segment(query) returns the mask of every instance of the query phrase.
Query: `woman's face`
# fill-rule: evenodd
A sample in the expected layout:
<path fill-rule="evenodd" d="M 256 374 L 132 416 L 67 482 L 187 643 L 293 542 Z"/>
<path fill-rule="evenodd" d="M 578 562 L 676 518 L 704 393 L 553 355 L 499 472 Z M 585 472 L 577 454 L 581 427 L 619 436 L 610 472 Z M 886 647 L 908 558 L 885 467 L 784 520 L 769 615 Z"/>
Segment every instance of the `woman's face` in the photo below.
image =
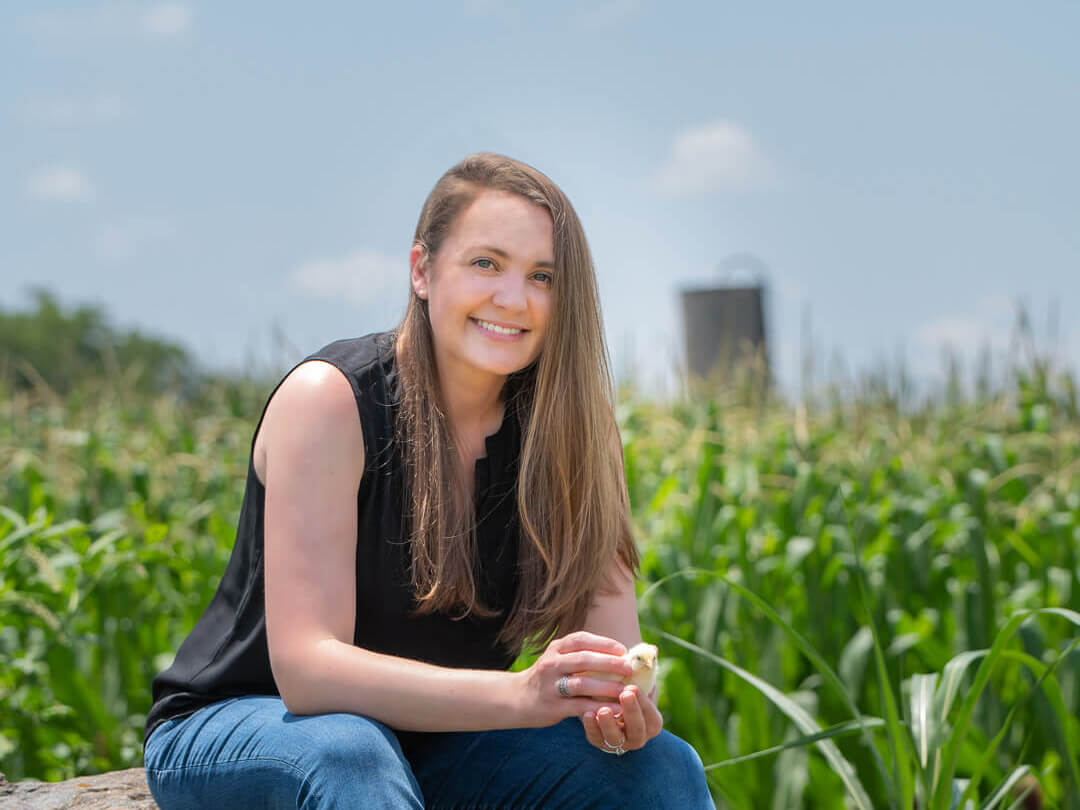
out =
<path fill-rule="evenodd" d="M 467 380 L 478 373 L 504 376 L 524 368 L 537 358 L 541 350 L 552 310 L 554 271 L 553 223 L 548 211 L 518 195 L 497 191 L 484 191 L 461 213 L 435 256 L 423 263 L 423 249 L 415 245 L 411 255 L 413 289 L 422 298 L 426 298 L 441 375 L 456 374 Z"/>

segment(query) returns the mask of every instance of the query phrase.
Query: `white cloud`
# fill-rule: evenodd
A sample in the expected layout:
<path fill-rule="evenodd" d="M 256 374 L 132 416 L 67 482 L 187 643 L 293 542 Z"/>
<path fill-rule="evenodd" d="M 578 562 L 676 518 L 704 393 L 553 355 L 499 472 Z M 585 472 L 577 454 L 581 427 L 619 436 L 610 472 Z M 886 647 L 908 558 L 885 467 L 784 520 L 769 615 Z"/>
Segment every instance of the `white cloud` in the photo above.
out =
<path fill-rule="evenodd" d="M 1067 323 L 1063 330 L 1059 323 L 1057 335 L 1052 334 L 1048 320 L 1032 310 L 1030 302 L 1003 294 L 983 296 L 973 304 L 969 312 L 944 316 L 924 323 L 915 328 L 913 334 L 915 346 L 922 350 L 913 357 L 916 370 L 931 371 L 939 367 L 942 354 L 947 351 L 969 368 L 978 363 L 984 351 L 989 350 L 992 366 L 998 369 L 1005 368 L 1011 362 L 1025 363 L 1032 345 L 1039 356 L 1050 355 L 1056 366 L 1073 369 L 1075 373 L 1080 373 L 1080 330 L 1070 330 Z M 1030 337 L 1024 337 L 1019 324 L 1019 307 L 1026 308 Z"/>
<path fill-rule="evenodd" d="M 744 191 L 770 187 L 776 183 L 776 170 L 747 131 L 733 123 L 720 121 L 690 129 L 676 137 L 668 158 L 657 174 L 656 181 L 661 190 L 680 195 L 693 195 L 719 191 Z"/>
<path fill-rule="evenodd" d="M 24 108 L 25 120 L 30 124 L 59 127 L 71 127 L 112 123 L 131 116 L 131 108 L 125 101 L 117 96 L 103 95 L 93 98 L 82 99 L 67 97 L 38 98 L 30 100 Z"/>
<path fill-rule="evenodd" d="M 470 16 L 495 20 L 508 24 L 519 24 L 523 17 L 523 9 L 518 0 L 465 0 L 465 11 Z"/>
<path fill-rule="evenodd" d="M 173 236 L 175 229 L 170 221 L 159 217 L 136 217 L 125 221 L 108 224 L 95 237 L 95 249 L 98 256 L 109 261 L 118 262 L 133 259 L 149 244 Z"/>
<path fill-rule="evenodd" d="M 952 316 L 939 318 L 921 325 L 916 329 L 915 336 L 917 342 L 926 348 L 948 348 L 964 354 L 973 353 L 990 341 L 993 331 L 989 324 L 975 317 Z"/>
<path fill-rule="evenodd" d="M 99 34 L 106 27 L 107 17 L 102 8 L 95 9 L 65 10 L 55 9 L 35 11 L 20 18 L 18 22 L 21 29 L 37 37 L 52 39 L 70 37 L 81 32 L 85 35 Z"/>
<path fill-rule="evenodd" d="M 974 304 L 971 312 L 943 316 L 917 326 L 914 331 L 914 339 L 917 346 L 930 353 L 948 350 L 968 360 L 974 359 L 980 351 L 988 348 L 995 354 L 1004 352 L 1009 349 L 1016 323 L 1015 303 L 1007 295 L 997 294 L 979 298 Z"/>
<path fill-rule="evenodd" d="M 520 9 L 513 0 L 465 0 L 464 6 L 467 13 L 474 16 L 495 16 L 499 17 L 516 16 L 520 15 Z"/>
<path fill-rule="evenodd" d="M 81 171 L 75 168 L 66 166 L 54 166 L 39 170 L 28 179 L 26 187 L 27 193 L 33 198 L 52 201 L 84 201 L 93 199 L 94 191 L 89 181 Z"/>
<path fill-rule="evenodd" d="M 21 29 L 42 40 L 72 40 L 103 39 L 147 35 L 161 37 L 175 36 L 185 33 L 190 27 L 193 14 L 189 3 L 165 2 L 151 4 L 113 1 L 86 8 L 38 10 L 21 17 L 18 22 Z"/>
<path fill-rule="evenodd" d="M 408 264 L 406 259 L 366 249 L 356 251 L 339 259 L 318 259 L 306 262 L 294 269 L 289 276 L 289 284 L 295 290 L 309 297 L 318 299 L 343 300 L 358 306 L 368 306 L 381 300 L 404 301 L 408 288 Z"/>
<path fill-rule="evenodd" d="M 159 3 L 145 10 L 142 15 L 141 22 L 142 29 L 148 33 L 160 36 L 173 36 L 181 34 L 187 31 L 191 24 L 192 12 L 188 5 L 180 3 Z"/>
<path fill-rule="evenodd" d="M 571 18 L 573 24 L 587 28 L 596 29 L 609 28 L 637 14 L 642 8 L 642 0 L 600 0 L 600 2 L 583 3 L 576 9 Z"/>

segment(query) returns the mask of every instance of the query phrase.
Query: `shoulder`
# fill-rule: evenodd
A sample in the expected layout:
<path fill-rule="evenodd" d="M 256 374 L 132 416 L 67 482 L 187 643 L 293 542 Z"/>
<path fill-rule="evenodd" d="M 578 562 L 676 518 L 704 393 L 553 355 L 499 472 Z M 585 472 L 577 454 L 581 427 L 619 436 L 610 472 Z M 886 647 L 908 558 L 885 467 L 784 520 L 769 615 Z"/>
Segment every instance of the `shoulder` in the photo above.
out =
<path fill-rule="evenodd" d="M 351 383 L 343 371 L 329 361 L 318 359 L 308 359 L 294 368 L 281 383 L 271 400 L 270 409 L 287 412 L 298 420 L 324 423 L 326 419 L 349 421 L 346 417 L 353 416 L 359 421 Z"/>
<path fill-rule="evenodd" d="M 362 474 L 364 456 L 361 421 L 351 383 L 342 370 L 328 361 L 313 359 L 301 363 L 288 374 L 271 397 L 256 442 L 256 470 L 265 484 L 266 478 L 264 472 L 274 458 L 294 459 L 314 456 L 327 463 L 336 462 L 348 468 L 356 466 L 355 475 Z"/>
<path fill-rule="evenodd" d="M 277 387 L 268 404 L 266 418 L 271 419 L 273 411 L 287 413 L 293 419 L 311 421 L 323 426 L 339 428 L 358 424 L 361 411 L 358 406 L 377 389 L 383 387 L 389 366 L 393 364 L 395 335 L 391 332 L 377 332 L 358 337 L 337 340 L 309 355 L 288 374 Z"/>
<path fill-rule="evenodd" d="M 378 332 L 359 337 L 338 340 L 326 345 L 306 358 L 308 360 L 318 359 L 330 363 L 338 368 L 349 377 L 358 377 L 381 369 L 388 361 L 392 362 L 395 337 L 393 332 Z"/>

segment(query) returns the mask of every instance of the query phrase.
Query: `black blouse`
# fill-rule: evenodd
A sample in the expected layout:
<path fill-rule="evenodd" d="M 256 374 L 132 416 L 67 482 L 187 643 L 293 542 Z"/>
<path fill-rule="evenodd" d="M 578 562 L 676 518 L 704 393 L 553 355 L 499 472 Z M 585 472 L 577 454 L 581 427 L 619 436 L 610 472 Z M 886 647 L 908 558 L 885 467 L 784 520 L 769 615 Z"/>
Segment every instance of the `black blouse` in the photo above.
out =
<path fill-rule="evenodd" d="M 328 361 L 342 371 L 352 386 L 361 421 L 366 465 L 357 491 L 356 606 L 354 644 L 369 650 L 455 668 L 509 669 L 519 652 L 497 644 L 496 638 L 512 608 L 519 580 L 517 566 L 520 525 L 515 501 L 521 428 L 508 401 L 500 429 L 486 440 L 487 456 L 477 461 L 475 486 L 477 511 L 478 587 L 481 601 L 502 613 L 485 620 L 472 615 L 461 619 L 438 613 L 415 617 L 408 615 L 415 605 L 410 578 L 411 559 L 402 457 L 393 428 L 400 396 L 393 333 L 379 333 L 335 342 L 304 359 Z M 145 740 L 161 722 L 192 713 L 207 704 L 238 695 L 279 695 L 270 667 L 265 625 L 263 551 L 265 489 L 254 472 L 254 436 L 234 549 L 218 588 L 203 616 L 180 646 L 173 664 L 153 680 L 153 705 L 146 720 Z"/>

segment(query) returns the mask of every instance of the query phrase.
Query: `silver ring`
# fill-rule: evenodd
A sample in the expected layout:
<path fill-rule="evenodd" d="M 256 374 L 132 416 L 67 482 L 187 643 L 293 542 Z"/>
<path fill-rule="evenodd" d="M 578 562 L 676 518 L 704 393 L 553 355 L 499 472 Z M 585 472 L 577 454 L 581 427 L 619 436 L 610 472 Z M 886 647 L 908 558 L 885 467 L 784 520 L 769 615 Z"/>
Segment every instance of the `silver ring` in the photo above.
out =
<path fill-rule="evenodd" d="M 614 754 L 617 756 L 621 756 L 628 752 L 623 746 L 626 741 L 625 737 L 621 742 L 613 746 L 606 741 L 602 735 L 602 741 L 605 752 Z"/>
<path fill-rule="evenodd" d="M 568 688 L 568 675 L 563 675 L 558 681 L 558 690 L 561 696 L 565 698 L 571 697 Z"/>

